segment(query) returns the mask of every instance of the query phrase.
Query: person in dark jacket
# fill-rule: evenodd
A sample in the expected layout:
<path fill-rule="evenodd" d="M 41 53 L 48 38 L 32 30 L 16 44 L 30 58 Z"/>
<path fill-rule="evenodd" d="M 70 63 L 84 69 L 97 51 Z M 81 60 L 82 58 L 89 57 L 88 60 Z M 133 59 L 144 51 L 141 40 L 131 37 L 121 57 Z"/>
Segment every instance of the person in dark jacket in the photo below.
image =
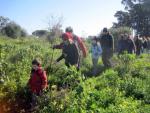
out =
<path fill-rule="evenodd" d="M 126 51 L 126 42 L 127 42 L 125 37 L 123 33 L 120 37 L 119 41 L 118 42 L 118 48 L 117 46 L 118 55 L 125 53 L 123 52 Z"/>
<path fill-rule="evenodd" d="M 86 57 L 87 55 L 87 49 L 84 43 L 80 37 L 73 33 L 73 31 L 72 27 L 68 26 L 70 27 L 67 27 L 65 31 L 66 33 L 70 33 L 72 36 L 74 42 L 78 48 L 79 52 L 81 56 Z"/>
<path fill-rule="evenodd" d="M 128 34 L 125 34 L 126 39 L 127 38 L 126 42 L 127 40 L 126 45 L 126 49 L 129 54 L 137 53 L 136 52 L 136 47 L 134 42 Z"/>
<path fill-rule="evenodd" d="M 78 70 L 81 66 L 82 59 L 86 57 L 87 55 L 87 49 L 82 39 L 78 36 L 73 33 L 73 31 L 72 27 L 68 26 L 70 27 L 66 27 L 65 32 L 73 41 L 73 42 L 76 46 L 79 54 L 79 58 L 78 61 L 79 59 L 78 64 Z M 63 42 L 58 45 L 55 45 L 54 48 L 61 49 L 62 49 L 63 45 Z"/>
<path fill-rule="evenodd" d="M 78 69 L 77 65 L 79 60 L 79 55 L 78 50 L 71 37 L 70 38 L 70 34 L 69 34 L 66 33 L 62 34 L 62 41 L 63 39 L 62 48 L 62 55 L 55 61 L 58 62 L 63 59 L 65 59 L 65 65 L 68 67 L 73 66 L 73 65 L 77 67 Z M 54 46 L 54 49 L 57 49 L 57 46 Z"/>
<path fill-rule="evenodd" d="M 113 55 L 114 47 L 114 40 L 112 36 L 112 34 L 111 36 L 109 32 L 106 27 L 105 29 L 104 27 L 103 31 L 103 35 L 100 37 L 100 41 L 102 49 L 102 60 L 105 67 L 112 67 L 111 59 Z"/>

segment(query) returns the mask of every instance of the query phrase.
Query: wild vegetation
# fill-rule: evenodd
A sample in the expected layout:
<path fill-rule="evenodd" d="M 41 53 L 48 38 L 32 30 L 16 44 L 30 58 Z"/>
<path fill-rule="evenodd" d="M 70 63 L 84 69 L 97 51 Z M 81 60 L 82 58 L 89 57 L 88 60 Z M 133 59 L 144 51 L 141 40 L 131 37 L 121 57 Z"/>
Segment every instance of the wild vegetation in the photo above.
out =
<path fill-rule="evenodd" d="M 29 96 L 28 93 L 27 83 L 30 75 L 31 66 L 31 62 L 36 56 L 42 59 L 43 69 L 49 62 L 49 67 L 47 72 L 49 87 L 45 92 L 44 90 L 43 96 L 39 97 L 38 104 L 39 102 L 38 108 L 33 112 L 38 113 L 149 113 L 150 109 L 150 54 L 143 54 L 138 57 L 134 55 L 127 54 L 117 57 L 119 56 L 114 55 L 113 60 L 114 66 L 110 69 L 105 69 L 102 64 L 100 59 L 99 64 L 99 74 L 96 76 L 92 76 L 91 72 L 92 66 L 90 52 L 87 58 L 83 60 L 81 71 L 77 71 L 73 66 L 69 69 L 65 67 L 63 61 L 57 65 L 53 65 L 54 60 L 61 54 L 61 51 L 51 49 L 52 44 L 42 39 L 34 38 L 22 38 L 13 40 L 6 37 L 1 36 L 0 41 L 0 81 L 0 113 L 28 113 L 28 109 L 27 102 Z M 52 54 L 54 55 L 52 59 Z"/>

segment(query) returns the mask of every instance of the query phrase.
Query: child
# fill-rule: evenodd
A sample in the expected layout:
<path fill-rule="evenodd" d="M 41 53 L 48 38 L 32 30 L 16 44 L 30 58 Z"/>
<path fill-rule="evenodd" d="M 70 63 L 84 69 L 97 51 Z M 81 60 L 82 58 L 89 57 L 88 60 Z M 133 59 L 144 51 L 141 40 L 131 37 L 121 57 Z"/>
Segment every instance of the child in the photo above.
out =
<path fill-rule="evenodd" d="M 31 107 L 35 107 L 35 106 L 37 103 L 37 96 L 40 96 L 43 90 L 47 88 L 48 84 L 47 86 L 47 79 L 46 72 L 42 70 L 41 64 L 39 60 L 35 59 L 32 61 L 32 67 L 30 79 L 29 78 L 28 85 L 30 90 L 31 96 Z"/>
<path fill-rule="evenodd" d="M 91 48 L 92 56 L 93 70 L 93 72 L 94 76 L 97 72 L 97 68 L 98 60 L 102 52 L 102 51 L 100 43 L 97 42 L 97 39 L 95 35 L 92 40 L 92 44 Z"/>

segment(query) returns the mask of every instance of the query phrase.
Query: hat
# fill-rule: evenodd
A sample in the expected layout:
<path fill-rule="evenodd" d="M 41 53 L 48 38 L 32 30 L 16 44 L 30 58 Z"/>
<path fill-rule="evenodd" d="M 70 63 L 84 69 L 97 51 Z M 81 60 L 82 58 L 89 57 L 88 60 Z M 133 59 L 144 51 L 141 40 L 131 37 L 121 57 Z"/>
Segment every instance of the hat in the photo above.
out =
<path fill-rule="evenodd" d="M 92 40 L 97 40 L 97 38 L 98 37 L 94 36 L 93 35 Z"/>
<path fill-rule="evenodd" d="M 70 26 L 66 28 L 65 31 L 66 32 L 71 32 L 72 34 L 73 30 L 71 26 Z"/>
<path fill-rule="evenodd" d="M 73 38 L 71 34 L 67 33 L 63 33 L 62 35 L 62 39 L 65 40 L 73 40 Z"/>
<path fill-rule="evenodd" d="M 109 29 L 105 28 L 104 27 L 103 32 L 108 32 L 108 30 Z"/>

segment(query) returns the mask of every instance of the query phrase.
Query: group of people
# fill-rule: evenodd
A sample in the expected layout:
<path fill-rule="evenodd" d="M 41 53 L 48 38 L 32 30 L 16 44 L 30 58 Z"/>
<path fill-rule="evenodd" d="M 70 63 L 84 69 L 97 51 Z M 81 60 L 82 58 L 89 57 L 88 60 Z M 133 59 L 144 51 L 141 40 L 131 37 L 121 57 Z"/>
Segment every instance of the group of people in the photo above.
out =
<path fill-rule="evenodd" d="M 62 55 L 55 61 L 58 62 L 64 58 L 65 60 L 65 65 L 68 67 L 72 66 L 76 66 L 77 70 L 79 70 L 82 59 L 87 56 L 87 49 L 84 43 L 81 39 L 81 38 L 76 35 L 73 33 L 73 29 L 71 27 L 67 27 L 65 31 L 65 33 L 63 33 L 61 37 L 63 42 L 58 45 L 54 45 L 53 48 L 54 49 L 62 49 Z M 102 60 L 105 67 L 108 68 L 112 66 L 111 59 L 112 55 L 113 57 L 114 45 L 114 40 L 112 36 L 109 32 L 107 28 L 104 28 L 103 31 L 102 35 L 99 37 L 94 36 L 92 39 L 92 43 L 91 50 L 92 54 L 93 70 L 93 72 L 94 76 L 97 72 L 97 68 L 98 60 L 101 54 L 102 54 Z"/>
<path fill-rule="evenodd" d="M 66 32 L 61 35 L 62 42 L 59 44 L 52 47 L 54 49 L 62 49 L 62 53 L 61 56 L 54 62 L 56 63 L 63 59 L 65 60 L 65 64 L 67 67 L 74 66 L 79 70 L 82 59 L 86 57 L 88 52 L 84 42 L 83 43 L 82 39 L 73 33 L 73 29 L 71 27 L 67 27 L 65 31 Z M 91 49 L 93 68 L 93 75 L 96 75 L 98 70 L 97 67 L 98 61 L 100 56 L 102 56 L 102 61 L 105 67 L 108 68 L 112 67 L 111 57 L 112 58 L 113 57 L 114 49 L 114 39 L 112 35 L 109 32 L 107 28 L 104 28 L 101 35 L 96 37 L 97 36 L 93 36 L 92 38 Z M 34 95 L 40 95 L 43 90 L 47 88 L 48 85 L 47 80 L 46 72 L 41 68 L 41 64 L 39 60 L 36 59 L 32 61 L 32 66 L 31 75 L 29 80 L 28 85 L 31 91 L 33 96 L 32 98 L 33 102 L 32 104 L 35 104 L 35 100 L 36 100 Z M 135 37 L 134 40 L 130 38 L 130 36 L 126 34 L 122 34 L 118 42 L 117 49 L 118 54 L 123 54 L 125 50 L 126 51 L 129 53 L 135 53 L 138 55 L 141 53 L 142 49 L 148 47 L 148 40 L 140 39 L 139 37 Z M 149 42 L 150 44 L 150 39 Z"/>
<path fill-rule="evenodd" d="M 67 67 L 74 66 L 79 70 L 82 58 L 86 57 L 88 52 L 86 47 L 84 43 L 81 39 L 81 38 L 74 34 L 72 29 L 71 27 L 67 27 L 65 31 L 66 32 L 62 34 L 61 39 L 62 37 L 62 41 L 59 45 L 55 45 L 54 44 L 53 49 L 62 49 L 62 53 L 60 57 L 58 59 L 57 57 L 56 63 L 63 59 L 65 60 L 65 64 Z M 104 64 L 104 66 L 108 67 L 112 67 L 111 66 L 110 58 L 112 57 L 114 48 L 114 43 L 113 38 L 109 33 L 106 27 L 103 30 L 103 34 L 100 39 L 95 36 L 92 40 L 92 47 L 91 45 L 92 56 L 93 66 L 96 67 L 97 67 L 97 63 L 100 55 L 102 54 L 102 60 Z M 28 84 L 29 85 L 32 92 L 38 95 L 39 95 L 41 91 L 47 87 L 47 77 L 45 71 L 43 70 L 42 69 L 40 61 L 38 59 L 34 59 L 32 62 L 32 66 L 31 75 Z M 96 69 L 94 72 L 95 72 L 96 75 Z"/>
<path fill-rule="evenodd" d="M 87 56 L 87 49 L 84 43 L 81 38 L 73 33 L 73 29 L 71 27 L 67 27 L 65 31 L 65 33 L 63 33 L 61 37 L 62 41 L 60 44 L 56 45 L 53 46 L 53 49 L 62 49 L 62 55 L 55 61 L 58 62 L 63 59 L 65 59 L 65 64 L 68 68 L 69 67 L 74 65 L 77 69 L 78 70 L 79 70 L 81 61 L 81 59 Z"/>
<path fill-rule="evenodd" d="M 111 59 L 113 55 L 114 47 L 114 41 L 113 37 L 109 32 L 107 28 L 104 28 L 102 33 L 101 35 L 97 37 L 95 35 L 92 39 L 92 43 L 91 50 L 92 55 L 93 69 L 93 75 L 96 75 L 97 71 L 97 67 L 98 61 L 100 56 L 102 56 L 102 61 L 105 67 L 108 68 L 112 67 L 112 64 Z"/>
<path fill-rule="evenodd" d="M 86 47 L 84 43 L 81 39 L 81 38 L 74 34 L 73 35 L 73 31 L 71 27 L 67 27 L 65 31 L 66 32 L 61 35 L 62 42 L 59 44 L 52 47 L 54 49 L 62 49 L 62 54 L 60 56 L 55 62 L 56 63 L 63 59 L 65 59 L 65 64 L 67 67 L 74 66 L 79 70 L 80 66 L 81 58 L 87 56 L 87 51 Z M 32 62 L 32 67 L 31 74 L 30 78 L 28 82 L 28 86 L 30 91 L 30 102 L 28 102 L 32 105 L 30 105 L 31 109 L 35 108 L 37 101 L 37 96 L 41 96 L 45 88 L 46 90 L 48 86 L 47 78 L 45 70 L 42 69 L 40 60 L 38 59 L 34 59 Z"/>
<path fill-rule="evenodd" d="M 136 36 L 133 38 L 132 38 L 127 34 L 121 34 L 120 38 L 118 42 L 118 49 L 117 47 L 118 54 L 123 54 L 126 50 L 128 54 L 129 53 L 132 54 L 136 53 L 134 54 L 139 55 L 142 53 L 146 51 L 149 51 L 150 49 L 150 38 L 142 36 L 141 37 L 137 36 Z"/>

